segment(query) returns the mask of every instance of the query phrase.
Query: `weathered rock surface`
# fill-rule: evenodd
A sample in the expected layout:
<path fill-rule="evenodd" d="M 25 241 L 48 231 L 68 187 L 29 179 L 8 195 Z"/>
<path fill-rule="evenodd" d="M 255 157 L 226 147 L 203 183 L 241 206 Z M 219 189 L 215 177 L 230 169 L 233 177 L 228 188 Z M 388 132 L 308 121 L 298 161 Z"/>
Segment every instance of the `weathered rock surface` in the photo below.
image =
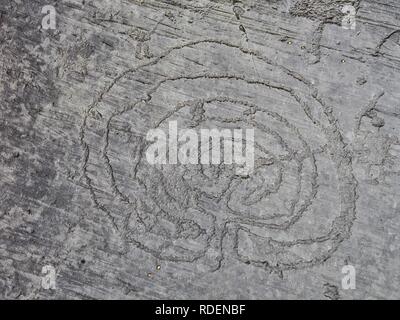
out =
<path fill-rule="evenodd" d="M 233 1 L 101 0 L 24 1 L 0 0 L 0 298 L 5 299 L 190 299 L 400 299 L 400 93 L 400 3 L 396 0 L 305 0 Z M 146 134 L 151 128 L 166 128 L 170 119 L 187 128 L 256 128 L 256 171 L 248 177 L 238 177 L 230 166 L 166 165 L 158 168 L 145 162 Z M 356 290 L 342 288 L 342 267 L 350 264 L 356 269 Z M 56 30 L 44 30 L 42 7 L 50 4 L 56 8 Z M 42 267 L 51 265 L 56 271 L 56 288 L 48 290 L 42 286 Z M 356 29 L 342 28 L 343 5 L 352 5 L 356 11 Z"/>

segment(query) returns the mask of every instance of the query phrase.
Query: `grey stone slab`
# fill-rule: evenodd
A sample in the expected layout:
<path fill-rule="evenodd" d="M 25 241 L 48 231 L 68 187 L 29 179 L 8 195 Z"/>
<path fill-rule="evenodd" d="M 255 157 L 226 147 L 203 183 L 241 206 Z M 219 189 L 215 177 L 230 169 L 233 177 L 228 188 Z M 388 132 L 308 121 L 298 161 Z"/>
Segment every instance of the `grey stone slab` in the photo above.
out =
<path fill-rule="evenodd" d="M 400 210 L 397 203 L 400 193 L 400 3 L 396 0 L 304 0 L 234 1 L 100 0 L 24 1 L 0 0 L 0 299 L 400 299 Z M 256 171 L 247 177 L 238 176 L 231 166 L 174 165 L 152 166 L 146 160 L 146 135 L 151 128 L 167 129 L 169 121 L 177 121 L 180 128 L 255 128 Z M 47 5 L 55 6 L 56 29 L 44 29 L 42 8 Z M 350 265 L 356 269 L 356 289 L 342 287 L 343 267 Z M 355 30 L 342 25 L 345 4 L 355 9 Z M 49 277 L 47 266 L 55 271 L 55 287 L 48 289 L 43 281 Z"/>

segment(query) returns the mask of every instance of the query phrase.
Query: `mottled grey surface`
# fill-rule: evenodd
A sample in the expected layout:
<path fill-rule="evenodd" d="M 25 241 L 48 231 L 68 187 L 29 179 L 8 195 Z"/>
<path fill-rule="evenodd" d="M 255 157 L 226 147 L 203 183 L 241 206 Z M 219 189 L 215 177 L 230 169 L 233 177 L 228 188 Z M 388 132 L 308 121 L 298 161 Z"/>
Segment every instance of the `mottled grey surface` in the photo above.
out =
<path fill-rule="evenodd" d="M 400 4 L 398 0 L 221 0 L 217 1 L 161 0 L 0 0 L 0 299 L 400 299 L 400 291 L 400 87 Z M 229 166 L 150 166 L 144 157 L 145 135 L 150 128 L 167 126 L 168 120 L 177 120 L 183 128 L 256 128 L 256 172 L 249 177 L 238 177 Z M 56 6 L 57 30 L 44 30 L 41 26 L 43 5 Z M 352 4 L 357 10 L 355 31 L 341 28 L 343 5 Z M 41 286 L 42 266 L 51 265 L 57 271 L 56 289 L 47 290 Z M 349 264 L 356 268 L 356 290 L 342 289 L 342 266 Z"/>

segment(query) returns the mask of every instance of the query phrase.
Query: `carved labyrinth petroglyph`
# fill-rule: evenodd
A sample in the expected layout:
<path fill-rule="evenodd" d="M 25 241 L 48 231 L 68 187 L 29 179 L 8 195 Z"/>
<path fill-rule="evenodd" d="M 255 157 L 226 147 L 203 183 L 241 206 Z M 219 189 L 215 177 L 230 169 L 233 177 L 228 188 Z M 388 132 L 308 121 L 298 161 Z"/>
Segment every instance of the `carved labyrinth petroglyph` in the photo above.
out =
<path fill-rule="evenodd" d="M 347 151 L 331 107 L 325 103 L 311 83 L 299 74 L 275 63 L 260 53 L 223 40 L 207 39 L 188 43 L 174 47 L 145 63 L 121 73 L 87 108 L 80 135 L 85 162 L 81 172 L 91 192 L 92 202 L 106 217 L 127 246 L 135 246 L 159 259 L 187 263 L 195 262 L 210 271 L 220 268 L 226 259 L 236 259 L 244 263 L 277 272 L 308 267 L 324 262 L 335 252 L 342 241 L 349 237 L 355 214 L 356 183 L 352 173 L 351 158 Z M 170 120 L 178 120 L 179 127 L 196 129 L 205 128 L 255 128 L 255 172 L 247 177 L 237 176 L 232 165 L 172 165 L 152 166 L 147 163 L 145 153 L 147 147 L 146 134 L 152 128 L 167 128 Z"/>

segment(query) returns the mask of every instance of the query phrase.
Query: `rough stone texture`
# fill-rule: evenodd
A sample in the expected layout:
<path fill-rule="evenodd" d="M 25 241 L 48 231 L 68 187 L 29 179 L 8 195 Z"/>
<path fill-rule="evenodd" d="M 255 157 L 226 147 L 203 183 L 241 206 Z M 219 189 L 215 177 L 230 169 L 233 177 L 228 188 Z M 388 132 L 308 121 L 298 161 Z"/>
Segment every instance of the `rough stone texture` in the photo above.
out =
<path fill-rule="evenodd" d="M 397 204 L 400 192 L 400 3 L 396 0 L 297 0 L 241 1 L 81 0 L 0 0 L 0 299 L 188 299 L 400 299 L 400 209 Z M 248 178 L 238 177 L 229 166 L 149 166 L 144 157 L 146 131 L 155 127 L 165 128 L 169 120 L 177 120 L 183 128 L 223 128 L 252 127 L 256 128 L 256 172 Z M 57 30 L 41 29 L 42 6 L 54 5 L 57 11 Z M 343 4 L 353 4 L 357 10 L 356 31 L 341 28 Z M 53 265 L 57 272 L 57 289 L 47 291 L 40 285 L 44 265 Z M 356 267 L 356 290 L 342 290 L 342 267 L 348 263 Z"/>

